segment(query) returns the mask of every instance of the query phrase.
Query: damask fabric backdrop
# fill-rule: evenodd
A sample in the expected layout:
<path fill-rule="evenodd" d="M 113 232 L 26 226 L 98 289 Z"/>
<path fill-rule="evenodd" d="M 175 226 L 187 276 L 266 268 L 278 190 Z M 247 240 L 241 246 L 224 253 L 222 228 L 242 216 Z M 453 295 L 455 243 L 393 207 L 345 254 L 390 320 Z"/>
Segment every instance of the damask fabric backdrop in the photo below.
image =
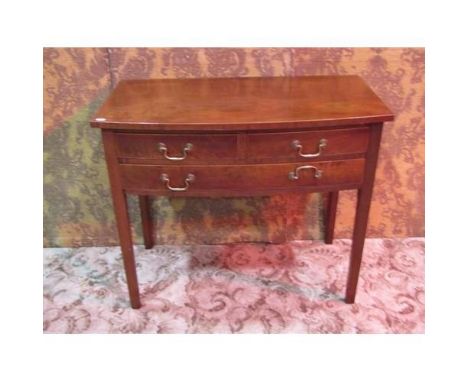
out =
<path fill-rule="evenodd" d="M 424 49 L 415 48 L 174 48 L 45 48 L 44 53 L 44 247 L 116 245 L 117 238 L 106 170 L 99 131 L 89 127 L 88 120 L 119 80 L 131 78 L 171 78 L 356 74 L 362 76 L 369 85 L 397 115 L 394 123 L 385 123 L 370 216 L 368 237 L 385 237 L 424 236 Z M 286 195 L 258 198 L 218 199 L 178 199 L 158 198 L 154 203 L 154 215 L 157 222 L 157 239 L 159 243 L 173 244 L 192 243 L 220 243 L 244 241 L 282 242 L 295 239 L 316 239 L 322 237 L 321 198 L 319 194 L 304 195 Z M 351 237 L 356 193 L 352 191 L 340 192 L 336 231 L 336 238 Z M 129 197 L 129 204 L 137 242 L 141 242 L 136 197 Z"/>

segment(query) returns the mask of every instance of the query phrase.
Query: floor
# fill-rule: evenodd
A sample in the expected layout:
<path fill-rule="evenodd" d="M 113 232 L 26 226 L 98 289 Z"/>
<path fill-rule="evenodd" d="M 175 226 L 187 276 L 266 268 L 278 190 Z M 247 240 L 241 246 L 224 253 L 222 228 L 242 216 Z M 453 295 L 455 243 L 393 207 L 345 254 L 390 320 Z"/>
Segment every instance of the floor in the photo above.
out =
<path fill-rule="evenodd" d="M 142 305 L 140 310 L 129 309 L 126 285 L 118 247 L 61 248 L 44 248 L 44 332 L 49 333 L 424 333 L 425 312 L 424 297 L 424 238 L 406 238 L 402 239 L 367 239 L 366 243 L 356 303 L 348 306 L 343 301 L 351 240 L 335 240 L 333 245 L 325 245 L 320 241 L 296 241 L 281 245 L 252 244 L 180 246 L 159 246 L 147 251 L 141 246 L 135 246 Z"/>

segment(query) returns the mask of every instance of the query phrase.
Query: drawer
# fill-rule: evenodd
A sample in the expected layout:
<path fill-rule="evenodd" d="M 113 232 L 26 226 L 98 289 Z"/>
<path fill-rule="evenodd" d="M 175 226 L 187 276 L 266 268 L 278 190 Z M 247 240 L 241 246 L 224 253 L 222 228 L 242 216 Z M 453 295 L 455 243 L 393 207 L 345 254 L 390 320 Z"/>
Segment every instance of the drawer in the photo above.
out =
<path fill-rule="evenodd" d="M 369 138 L 369 127 L 358 128 L 302 132 L 274 133 L 257 133 L 248 134 L 247 141 L 247 157 L 250 162 L 273 161 L 277 162 L 286 161 L 304 161 L 319 160 L 341 156 L 363 156 L 367 149 Z"/>
<path fill-rule="evenodd" d="M 203 162 L 212 162 L 217 163 L 232 160 L 237 158 L 237 136 L 233 134 L 207 135 L 185 134 L 170 135 L 168 134 L 138 134 L 116 133 L 117 156 L 121 159 L 151 159 L 151 163 L 171 164 L 175 164 Z"/>
<path fill-rule="evenodd" d="M 349 160 L 314 162 L 313 164 L 295 163 L 248 165 L 177 166 L 163 166 L 124 164 L 119 165 L 124 188 L 128 191 L 162 191 L 166 193 L 177 195 L 194 194 L 200 191 L 225 191 L 236 194 L 248 193 L 257 190 L 266 190 L 270 192 L 277 190 L 290 190 L 314 187 L 340 186 L 352 185 L 357 186 L 362 183 L 365 162 L 363 158 Z"/>

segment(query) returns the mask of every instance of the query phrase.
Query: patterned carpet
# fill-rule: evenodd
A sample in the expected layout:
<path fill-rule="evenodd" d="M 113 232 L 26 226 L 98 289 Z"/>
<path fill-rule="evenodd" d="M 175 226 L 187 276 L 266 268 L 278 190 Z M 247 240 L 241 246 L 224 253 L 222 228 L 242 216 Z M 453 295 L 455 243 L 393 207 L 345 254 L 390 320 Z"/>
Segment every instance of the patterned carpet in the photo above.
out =
<path fill-rule="evenodd" d="M 424 333 L 424 238 L 407 238 L 403 239 L 368 239 L 366 243 L 356 303 L 350 306 L 343 302 L 350 246 L 350 240 L 336 240 L 332 246 L 319 241 L 296 241 L 281 245 L 253 244 L 181 246 L 158 246 L 150 251 L 136 245 L 137 265 L 143 305 L 139 311 L 128 307 L 127 290 L 118 247 L 62 248 L 44 249 L 44 332 L 49 333 Z"/>

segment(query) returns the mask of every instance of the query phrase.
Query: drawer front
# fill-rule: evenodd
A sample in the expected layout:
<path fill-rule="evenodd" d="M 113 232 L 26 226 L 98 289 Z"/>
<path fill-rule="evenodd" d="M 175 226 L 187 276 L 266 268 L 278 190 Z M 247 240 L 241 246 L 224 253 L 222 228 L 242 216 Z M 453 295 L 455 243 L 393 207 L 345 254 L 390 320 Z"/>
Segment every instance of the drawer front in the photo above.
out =
<path fill-rule="evenodd" d="M 120 159 L 151 159 L 151 162 L 165 164 L 179 164 L 202 162 L 209 162 L 218 163 L 221 161 L 231 161 L 237 158 L 237 136 L 233 134 L 213 135 L 201 135 L 179 134 L 175 135 L 153 134 L 136 134 L 116 133 L 117 154 Z"/>
<path fill-rule="evenodd" d="M 349 155 L 362 156 L 367 150 L 369 138 L 369 127 L 338 130 L 333 130 L 302 132 L 278 133 L 257 133 L 249 134 L 247 140 L 247 159 L 252 162 L 271 161 L 279 162 L 284 161 L 302 161 L 321 160 L 324 158 L 330 158 Z"/>
<path fill-rule="evenodd" d="M 289 190 L 314 187 L 323 187 L 335 185 L 358 185 L 362 183 L 364 168 L 364 158 L 347 160 L 316 162 L 312 164 L 300 163 L 252 165 L 223 165 L 201 166 L 164 166 L 121 164 L 120 169 L 124 188 L 128 191 L 160 191 L 176 195 L 194 194 L 198 191 L 220 191 L 225 190 L 239 193 L 258 190 L 274 191 L 279 190 Z"/>

